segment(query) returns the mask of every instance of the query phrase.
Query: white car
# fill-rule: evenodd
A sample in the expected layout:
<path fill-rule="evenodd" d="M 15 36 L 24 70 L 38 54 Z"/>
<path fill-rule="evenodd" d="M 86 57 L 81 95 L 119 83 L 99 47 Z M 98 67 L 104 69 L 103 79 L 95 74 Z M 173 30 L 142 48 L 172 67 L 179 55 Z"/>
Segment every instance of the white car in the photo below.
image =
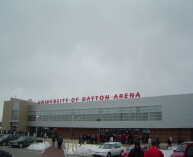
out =
<path fill-rule="evenodd" d="M 120 142 L 107 142 L 103 144 L 96 150 L 95 151 L 92 155 L 95 157 L 109 157 L 117 155 L 120 156 L 121 154 L 126 148 L 124 147 L 123 146 Z"/>

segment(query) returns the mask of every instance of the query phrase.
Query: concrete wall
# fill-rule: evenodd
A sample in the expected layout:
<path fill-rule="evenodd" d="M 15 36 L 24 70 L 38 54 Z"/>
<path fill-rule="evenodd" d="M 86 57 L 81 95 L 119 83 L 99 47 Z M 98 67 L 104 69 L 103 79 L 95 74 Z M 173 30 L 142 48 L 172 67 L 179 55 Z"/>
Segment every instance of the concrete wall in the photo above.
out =
<path fill-rule="evenodd" d="M 82 102 L 77 103 L 59 104 L 45 104 L 31 105 L 29 108 L 30 111 L 59 110 L 76 109 L 82 109 L 103 108 L 122 107 L 141 106 L 162 105 L 162 121 L 40 121 L 28 122 L 28 126 L 35 126 L 54 127 L 58 127 L 81 128 L 193 128 L 193 94 L 183 94 L 181 95 L 162 96 L 156 97 L 149 97 L 129 99 L 125 99 L 111 100 L 104 101 Z"/>

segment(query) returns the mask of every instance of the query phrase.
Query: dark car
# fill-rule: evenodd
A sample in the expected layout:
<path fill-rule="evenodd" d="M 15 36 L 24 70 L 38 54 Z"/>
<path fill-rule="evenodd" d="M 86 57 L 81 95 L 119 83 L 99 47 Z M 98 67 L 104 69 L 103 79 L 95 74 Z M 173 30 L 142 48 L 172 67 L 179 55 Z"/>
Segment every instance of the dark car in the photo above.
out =
<path fill-rule="evenodd" d="M 10 141 L 9 140 L 9 145 L 13 147 L 20 147 L 20 148 L 28 146 L 33 143 L 36 142 L 43 142 L 43 140 L 39 140 L 37 139 L 36 141 L 36 137 L 32 136 L 22 136 L 16 140 Z"/>
<path fill-rule="evenodd" d="M 12 157 L 12 155 L 8 152 L 1 150 L 0 151 L 0 157 Z"/>
<path fill-rule="evenodd" d="M 129 154 L 131 150 L 135 148 L 135 145 L 132 145 L 128 147 L 127 146 L 126 150 L 123 151 L 121 155 L 121 157 L 128 157 Z M 148 148 L 147 146 L 143 145 L 140 146 L 143 151 L 145 152 Z"/>
<path fill-rule="evenodd" d="M 184 152 L 186 148 L 187 145 L 191 143 L 193 143 L 192 141 L 188 142 L 184 142 L 179 145 L 174 151 L 173 149 L 173 152 L 170 157 L 183 157 L 184 156 Z"/>
<path fill-rule="evenodd" d="M 4 146 L 8 145 L 8 143 L 9 141 L 18 139 L 20 136 L 19 134 L 7 134 L 5 135 L 0 137 L 0 145 L 4 145 Z"/>

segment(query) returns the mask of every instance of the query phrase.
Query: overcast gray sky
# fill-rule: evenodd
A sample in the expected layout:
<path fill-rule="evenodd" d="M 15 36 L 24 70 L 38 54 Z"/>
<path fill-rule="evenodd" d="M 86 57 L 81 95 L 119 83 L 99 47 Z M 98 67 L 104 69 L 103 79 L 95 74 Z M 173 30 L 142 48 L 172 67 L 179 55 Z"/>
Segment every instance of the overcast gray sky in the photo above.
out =
<path fill-rule="evenodd" d="M 0 105 L 0 120 L 2 116 L 3 104 L 5 100 L 10 100 L 10 97 L 15 97 L 26 100 L 31 99 L 35 101 L 46 99 L 59 98 L 67 98 L 100 95 L 136 92 L 140 92 L 141 97 L 180 94 L 193 93 L 193 4 L 192 0 L 127 0 L 11 0 L 0 0 Z"/>

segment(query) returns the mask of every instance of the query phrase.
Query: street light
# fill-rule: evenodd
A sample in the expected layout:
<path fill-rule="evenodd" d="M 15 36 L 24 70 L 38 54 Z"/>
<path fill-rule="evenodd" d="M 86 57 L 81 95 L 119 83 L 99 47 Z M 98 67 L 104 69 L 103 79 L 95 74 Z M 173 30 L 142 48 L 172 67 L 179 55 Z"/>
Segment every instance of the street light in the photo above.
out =
<path fill-rule="evenodd" d="M 36 126 L 36 134 L 35 143 L 37 140 L 37 123 Z M 36 122 L 38 117 L 39 119 L 39 116 L 36 116 Z"/>

